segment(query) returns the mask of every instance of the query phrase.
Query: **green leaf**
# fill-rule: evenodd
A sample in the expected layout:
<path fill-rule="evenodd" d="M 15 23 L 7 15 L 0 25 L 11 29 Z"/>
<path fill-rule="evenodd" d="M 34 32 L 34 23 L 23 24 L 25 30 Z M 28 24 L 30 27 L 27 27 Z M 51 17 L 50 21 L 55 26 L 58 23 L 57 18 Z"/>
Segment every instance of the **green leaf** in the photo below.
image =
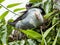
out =
<path fill-rule="evenodd" d="M 5 17 L 9 12 L 10 11 L 5 11 L 0 17 L 0 19 L 4 19 Z"/>
<path fill-rule="evenodd" d="M 6 0 L 0 0 L 0 4 L 1 3 Z"/>
<path fill-rule="evenodd" d="M 20 41 L 12 41 L 14 42 L 9 42 L 8 45 L 20 45 Z"/>
<path fill-rule="evenodd" d="M 55 16 L 52 20 L 52 25 L 56 23 L 57 22 L 57 18 Z"/>
<path fill-rule="evenodd" d="M 58 31 L 54 41 L 52 45 L 56 45 L 57 40 L 59 33 L 59 31 Z"/>
<path fill-rule="evenodd" d="M 58 22 L 50 28 L 46 30 L 43 36 L 45 38 L 49 33 L 59 22 Z"/>
<path fill-rule="evenodd" d="M 45 13 L 48 13 L 52 11 L 53 9 L 53 3 L 52 5 L 53 1 L 51 0 L 46 0 L 46 3 L 45 1 L 43 7 L 45 11 Z"/>
<path fill-rule="evenodd" d="M 5 23 L 4 27 L 3 25 L 1 29 L 4 31 L 1 31 L 1 40 L 3 45 L 7 45 L 7 28 Z"/>
<path fill-rule="evenodd" d="M 14 4 L 10 4 L 6 7 L 9 8 L 10 8 L 20 5 L 22 3 L 12 3 Z"/>
<path fill-rule="evenodd" d="M 33 39 L 29 39 L 27 40 L 28 44 L 29 45 L 37 45 L 36 41 L 32 40 Z"/>
<path fill-rule="evenodd" d="M 41 0 L 30 0 L 30 2 L 34 3 L 41 2 L 43 1 Z"/>
<path fill-rule="evenodd" d="M 47 19 L 55 13 L 59 11 L 57 10 L 53 10 L 53 12 L 49 13 L 44 16 L 44 19 Z"/>
<path fill-rule="evenodd" d="M 2 7 L 3 6 L 0 6 L 0 10 Z"/>
<path fill-rule="evenodd" d="M 21 30 L 21 31 L 30 37 L 34 39 L 41 39 L 42 36 L 38 33 L 32 30 Z"/>
<path fill-rule="evenodd" d="M 13 19 L 9 19 L 8 22 L 13 22 L 14 20 Z"/>
<path fill-rule="evenodd" d="M 43 35 L 43 31 L 41 30 L 42 37 L 41 44 L 42 45 L 47 45 L 47 43 Z"/>
<path fill-rule="evenodd" d="M 26 8 L 18 8 L 14 10 L 14 12 L 21 11 L 19 10 L 24 10 Z"/>
<path fill-rule="evenodd" d="M 7 33 L 8 31 L 7 35 L 10 35 L 12 31 L 13 29 L 14 31 L 14 27 L 10 26 L 12 25 L 7 24 L 6 28 L 7 26 Z"/>

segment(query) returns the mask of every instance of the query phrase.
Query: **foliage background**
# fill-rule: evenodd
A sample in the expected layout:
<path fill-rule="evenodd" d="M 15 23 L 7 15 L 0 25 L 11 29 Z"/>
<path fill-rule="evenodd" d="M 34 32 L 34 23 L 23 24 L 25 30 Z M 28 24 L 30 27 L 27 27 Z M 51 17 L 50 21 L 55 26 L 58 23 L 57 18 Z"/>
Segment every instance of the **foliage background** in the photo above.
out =
<path fill-rule="evenodd" d="M 18 13 L 16 14 L 16 12 L 21 11 L 21 10 L 24 10 L 25 8 L 20 8 L 20 7 L 16 8 L 15 6 L 17 6 L 20 5 L 21 3 L 13 3 L 13 4 L 9 4 L 4 7 L 4 5 L 3 4 L 5 0 L 0 0 L 0 11 L 2 8 L 5 8 L 6 10 L 4 10 L 4 12 L 1 13 L 0 15 L 0 45 L 60 45 L 60 11 L 58 11 L 59 10 L 59 8 L 56 8 L 56 4 L 57 6 L 60 6 L 58 3 L 58 2 L 55 3 L 53 0 L 46 0 L 47 1 L 39 0 L 37 1 L 37 0 L 31 0 L 29 2 L 32 2 L 34 5 L 33 6 L 38 6 L 40 4 L 42 5 L 42 7 L 45 11 L 46 12 L 46 15 L 44 16 L 44 19 L 48 19 L 49 22 L 48 21 L 47 28 L 51 22 L 52 25 L 48 29 L 46 29 L 46 31 L 44 32 L 40 29 L 41 30 L 41 33 L 39 33 L 35 31 L 33 29 L 30 29 L 30 30 L 21 30 L 21 32 L 23 32 L 24 34 L 26 34 L 27 37 L 28 37 L 28 39 L 25 39 L 24 40 L 22 39 L 22 40 L 15 40 L 15 41 L 10 42 L 8 41 L 8 37 L 11 34 L 12 30 L 14 30 L 14 28 L 13 27 L 7 24 L 6 20 L 5 19 L 6 16 L 11 12 L 16 15 L 15 16 L 18 15 Z M 10 10 L 10 9 L 14 9 L 14 10 Z M 58 0 L 59 1 L 59 0 Z M 54 7 L 55 6 L 55 7 Z M 15 7 L 15 8 L 14 8 Z M 56 8 L 56 9 L 55 9 Z M 12 19 L 12 18 L 11 19 Z M 11 21 L 11 20 L 10 21 Z"/>

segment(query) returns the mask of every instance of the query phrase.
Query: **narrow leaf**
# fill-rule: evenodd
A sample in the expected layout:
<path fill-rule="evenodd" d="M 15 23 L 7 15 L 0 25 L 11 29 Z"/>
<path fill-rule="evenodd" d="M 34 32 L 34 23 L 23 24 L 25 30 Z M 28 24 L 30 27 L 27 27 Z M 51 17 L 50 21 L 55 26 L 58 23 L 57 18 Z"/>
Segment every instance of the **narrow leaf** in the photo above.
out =
<path fill-rule="evenodd" d="M 58 22 L 50 28 L 46 30 L 43 36 L 45 38 L 48 34 L 59 22 Z"/>
<path fill-rule="evenodd" d="M 29 1 L 33 3 L 42 2 L 42 0 L 37 0 L 39 1 L 35 0 L 31 0 Z"/>
<path fill-rule="evenodd" d="M 10 4 L 6 7 L 9 8 L 10 8 L 20 5 L 22 3 L 13 3 L 15 4 Z"/>
<path fill-rule="evenodd" d="M 18 8 L 14 10 L 14 12 L 21 11 L 19 10 L 24 10 L 26 8 Z"/>
<path fill-rule="evenodd" d="M 0 19 L 3 19 L 9 12 L 10 11 L 5 11 L 0 17 Z"/>
<path fill-rule="evenodd" d="M 52 45 L 56 45 L 57 39 L 59 34 L 59 30 L 58 32 Z"/>
<path fill-rule="evenodd" d="M 21 30 L 22 32 L 34 39 L 41 39 L 42 36 L 38 33 L 32 30 Z"/>
<path fill-rule="evenodd" d="M 44 18 L 47 19 L 51 16 L 53 16 L 51 15 L 55 13 L 58 12 L 58 10 L 54 10 L 54 11 L 45 15 Z"/>
<path fill-rule="evenodd" d="M 43 36 L 43 31 L 41 30 L 42 37 L 41 44 L 42 45 L 47 45 L 47 43 L 44 37 Z"/>
<path fill-rule="evenodd" d="M 1 3 L 5 0 L 0 0 L 0 4 Z"/>

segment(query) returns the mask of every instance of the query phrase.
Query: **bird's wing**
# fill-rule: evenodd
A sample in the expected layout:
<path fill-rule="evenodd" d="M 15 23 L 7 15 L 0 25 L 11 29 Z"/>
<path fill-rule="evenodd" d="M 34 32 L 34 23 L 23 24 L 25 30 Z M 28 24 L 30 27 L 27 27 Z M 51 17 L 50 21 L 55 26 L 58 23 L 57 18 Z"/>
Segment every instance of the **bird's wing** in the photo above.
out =
<path fill-rule="evenodd" d="M 26 10 L 22 15 L 17 18 L 14 22 L 18 22 L 18 21 L 23 19 L 28 15 L 24 15 L 28 12 Z M 25 16 L 25 17 L 24 18 L 24 16 Z"/>

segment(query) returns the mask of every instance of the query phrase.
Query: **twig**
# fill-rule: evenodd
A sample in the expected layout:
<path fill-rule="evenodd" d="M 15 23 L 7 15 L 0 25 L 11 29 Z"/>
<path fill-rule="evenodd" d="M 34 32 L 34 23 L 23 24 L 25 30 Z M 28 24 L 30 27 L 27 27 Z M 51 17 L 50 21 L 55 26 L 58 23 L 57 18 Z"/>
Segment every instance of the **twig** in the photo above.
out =
<path fill-rule="evenodd" d="M 18 14 L 17 14 L 7 8 L 0 3 L 1 6 L 12 13 L 16 15 L 20 15 Z"/>

